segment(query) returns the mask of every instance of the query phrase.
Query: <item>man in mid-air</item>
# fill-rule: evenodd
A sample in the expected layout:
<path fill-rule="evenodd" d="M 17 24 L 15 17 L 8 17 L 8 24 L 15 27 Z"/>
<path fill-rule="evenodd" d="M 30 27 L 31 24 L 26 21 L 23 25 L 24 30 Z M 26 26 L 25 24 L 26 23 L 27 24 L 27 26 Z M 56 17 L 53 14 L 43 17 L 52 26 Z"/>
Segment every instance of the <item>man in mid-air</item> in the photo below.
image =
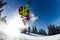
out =
<path fill-rule="evenodd" d="M 24 24 L 25 26 L 28 21 L 29 23 L 30 16 L 29 18 L 30 13 L 28 9 L 28 8 L 30 4 L 30 0 L 26 5 L 19 8 L 19 14 L 20 14 Z"/>

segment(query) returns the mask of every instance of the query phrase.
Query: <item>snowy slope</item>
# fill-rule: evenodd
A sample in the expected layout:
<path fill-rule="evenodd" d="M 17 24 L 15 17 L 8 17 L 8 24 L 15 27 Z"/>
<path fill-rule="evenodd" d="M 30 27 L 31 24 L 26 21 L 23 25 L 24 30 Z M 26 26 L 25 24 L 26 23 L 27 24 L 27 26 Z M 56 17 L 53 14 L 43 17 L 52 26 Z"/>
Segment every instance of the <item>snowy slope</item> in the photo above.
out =
<path fill-rule="evenodd" d="M 7 39 L 5 40 L 60 40 L 60 34 L 52 36 L 40 36 L 40 37 L 36 35 L 37 36 L 32 36 L 20 33 L 20 35 L 19 36 L 11 37 L 13 38 L 6 36 L 4 36 L 6 35 L 2 33 L 2 35 L 0 39 L 0 40 L 4 39 L 3 40 Z M 32 33 L 32 35 L 33 35 L 33 34 Z M 3 36 L 5 37 L 2 37 Z"/>
<path fill-rule="evenodd" d="M 23 40 L 60 40 L 60 34 L 52 36 L 43 36 L 37 37 L 39 36 L 35 37 L 37 36 L 32 36 L 24 34 L 20 34 L 20 39 Z"/>
<path fill-rule="evenodd" d="M 42 35 L 31 33 L 28 34 L 27 32 L 26 35 L 34 36 L 38 37 L 42 36 L 41 37 L 45 35 Z"/>
<path fill-rule="evenodd" d="M 27 25 L 24 25 L 21 18 L 20 19 L 20 15 L 17 15 L 18 13 L 12 17 L 8 19 L 7 24 L 5 24 L 2 22 L 0 22 L 0 40 L 60 40 L 60 34 L 53 36 L 44 36 L 36 34 L 32 34 L 32 33 L 28 35 L 29 34 L 23 34 L 19 32 L 23 30 L 21 29 L 24 29 L 28 27 L 29 27 L 28 22 Z M 16 11 L 12 12 L 15 13 L 16 13 Z"/>

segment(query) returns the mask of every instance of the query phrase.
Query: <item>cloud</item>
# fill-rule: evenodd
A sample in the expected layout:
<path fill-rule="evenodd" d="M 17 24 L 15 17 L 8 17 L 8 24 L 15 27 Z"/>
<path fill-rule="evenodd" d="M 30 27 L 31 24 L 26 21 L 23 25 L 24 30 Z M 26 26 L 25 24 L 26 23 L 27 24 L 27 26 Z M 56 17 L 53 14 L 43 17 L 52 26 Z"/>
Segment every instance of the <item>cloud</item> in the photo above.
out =
<path fill-rule="evenodd" d="M 31 25 L 39 18 L 36 16 L 35 15 L 33 12 L 30 12 L 30 25 Z"/>
<path fill-rule="evenodd" d="M 34 15 L 35 14 L 31 12 L 30 16 L 30 20 L 33 22 L 35 22 L 38 18 L 38 17 Z"/>

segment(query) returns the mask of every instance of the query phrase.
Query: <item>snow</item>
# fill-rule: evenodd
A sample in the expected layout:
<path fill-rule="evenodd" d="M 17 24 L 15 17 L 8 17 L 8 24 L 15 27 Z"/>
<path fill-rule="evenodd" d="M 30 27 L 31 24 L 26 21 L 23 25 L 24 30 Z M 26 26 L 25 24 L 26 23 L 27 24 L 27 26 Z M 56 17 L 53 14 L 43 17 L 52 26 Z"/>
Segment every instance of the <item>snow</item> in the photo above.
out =
<path fill-rule="evenodd" d="M 23 39 L 32 40 L 60 40 L 60 34 L 52 36 L 43 36 L 37 37 L 39 36 L 35 37 L 37 36 L 32 36 L 24 34 L 21 34 L 22 37 L 23 35 Z M 20 39 L 22 39 L 21 37 Z"/>
<path fill-rule="evenodd" d="M 16 36 L 11 38 L 7 36 L 3 33 L 0 33 L 0 35 L 2 35 L 0 38 L 0 40 L 2 39 L 5 40 L 60 40 L 60 34 L 51 36 L 44 36 L 40 35 L 42 36 L 37 36 L 38 35 L 37 33 L 36 36 L 34 36 L 28 35 L 21 33 L 20 34 L 20 35 L 16 37 Z M 3 36 L 7 38 L 5 38 L 1 37 Z M 34 35 L 36 34 L 32 34 L 33 35 Z"/>
<path fill-rule="evenodd" d="M 24 34 L 19 32 L 23 30 L 20 30 L 26 28 L 29 26 L 27 22 L 27 25 L 26 26 L 24 25 L 21 18 L 20 19 L 20 15 L 14 15 L 11 19 L 10 17 L 7 23 L 8 24 L 4 24 L 4 22 L 0 22 L 0 40 L 60 40 L 60 34 L 52 36 L 44 36 L 36 34 L 31 33 L 29 34 Z M 16 11 L 12 12 L 15 13 L 18 11 Z M 18 14 L 19 13 L 17 13 L 17 14 Z"/>
<path fill-rule="evenodd" d="M 31 33 L 28 34 L 27 32 L 26 35 L 34 36 L 38 37 L 42 36 L 41 37 L 45 35 L 42 35 Z"/>

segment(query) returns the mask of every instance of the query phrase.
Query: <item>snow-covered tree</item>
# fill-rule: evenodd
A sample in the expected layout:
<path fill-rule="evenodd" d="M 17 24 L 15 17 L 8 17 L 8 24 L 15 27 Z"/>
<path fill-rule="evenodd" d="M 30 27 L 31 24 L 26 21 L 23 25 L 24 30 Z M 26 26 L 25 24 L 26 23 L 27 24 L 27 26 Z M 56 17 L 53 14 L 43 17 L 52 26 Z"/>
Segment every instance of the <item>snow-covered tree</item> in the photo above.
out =
<path fill-rule="evenodd" d="M 32 33 L 38 34 L 38 32 L 36 27 L 35 25 L 32 29 Z"/>
<path fill-rule="evenodd" d="M 2 17 L 2 15 L 1 15 L 4 9 L 2 9 L 7 3 L 2 0 L 0 0 L 0 21 L 7 23 L 6 22 L 6 16 Z"/>
<path fill-rule="evenodd" d="M 30 27 L 28 27 L 28 34 L 29 34 L 31 30 L 30 31 Z"/>
<path fill-rule="evenodd" d="M 38 34 L 43 35 L 47 35 L 46 31 L 42 29 L 40 29 Z"/>

